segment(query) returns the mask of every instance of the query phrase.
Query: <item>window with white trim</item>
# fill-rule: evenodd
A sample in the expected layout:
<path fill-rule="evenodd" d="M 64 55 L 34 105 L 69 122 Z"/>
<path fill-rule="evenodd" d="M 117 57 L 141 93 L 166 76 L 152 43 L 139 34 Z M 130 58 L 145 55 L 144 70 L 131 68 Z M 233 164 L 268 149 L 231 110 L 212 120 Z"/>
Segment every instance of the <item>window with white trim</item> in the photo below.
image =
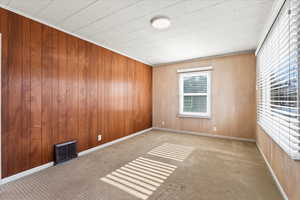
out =
<path fill-rule="evenodd" d="M 202 72 L 180 73 L 179 78 L 179 98 L 180 96 L 179 103 L 179 114 L 183 116 L 207 117 L 210 117 L 211 113 L 211 72 L 209 71 L 200 71 Z"/>
<path fill-rule="evenodd" d="M 300 52 L 300 0 L 287 0 L 281 10 L 269 33 L 257 55 L 257 119 L 259 124 L 270 137 L 292 158 L 296 160 L 300 160 L 300 133 L 299 86 Z"/>

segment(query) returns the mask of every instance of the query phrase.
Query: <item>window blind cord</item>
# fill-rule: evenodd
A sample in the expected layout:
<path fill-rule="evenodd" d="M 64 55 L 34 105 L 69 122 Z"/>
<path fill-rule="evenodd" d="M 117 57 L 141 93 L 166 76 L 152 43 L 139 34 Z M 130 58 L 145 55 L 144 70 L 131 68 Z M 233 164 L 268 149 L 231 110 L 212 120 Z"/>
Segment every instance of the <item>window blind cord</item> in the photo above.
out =
<path fill-rule="evenodd" d="M 289 32 L 288 30 L 289 34 L 289 54 L 288 52 L 289 58 L 289 84 L 288 82 L 289 86 L 287 87 L 291 88 L 291 1 L 289 0 L 288 2 L 288 6 L 289 28 Z M 290 127 L 291 121 L 289 117 L 289 146 L 291 146 L 291 135 L 290 131 L 291 129 L 291 125 Z M 288 94 L 287 96 L 288 100 L 292 98 L 290 98 L 290 93 L 288 89 Z M 291 149 L 289 149 L 290 152 L 288 153 L 292 154 Z M 291 108 L 289 108 L 289 112 L 291 113 Z"/>

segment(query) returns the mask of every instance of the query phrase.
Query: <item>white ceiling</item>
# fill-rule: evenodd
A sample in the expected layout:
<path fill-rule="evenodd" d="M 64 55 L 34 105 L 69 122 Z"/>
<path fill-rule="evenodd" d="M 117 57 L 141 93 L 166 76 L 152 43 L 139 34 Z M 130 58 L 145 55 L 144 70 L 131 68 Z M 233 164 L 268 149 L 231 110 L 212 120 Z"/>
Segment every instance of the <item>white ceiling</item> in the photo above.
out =
<path fill-rule="evenodd" d="M 201 57 L 247 50 L 256 48 L 273 4 L 274 0 L 0 0 L 1 6 L 57 27 L 66 31 L 77 35 L 100 45 L 117 51 L 128 56 L 142 61 L 145 63 L 153 65 Z M 150 19 L 157 15 L 164 15 L 169 17 L 173 23 L 169 29 L 161 31 L 153 29 L 150 24 Z"/>

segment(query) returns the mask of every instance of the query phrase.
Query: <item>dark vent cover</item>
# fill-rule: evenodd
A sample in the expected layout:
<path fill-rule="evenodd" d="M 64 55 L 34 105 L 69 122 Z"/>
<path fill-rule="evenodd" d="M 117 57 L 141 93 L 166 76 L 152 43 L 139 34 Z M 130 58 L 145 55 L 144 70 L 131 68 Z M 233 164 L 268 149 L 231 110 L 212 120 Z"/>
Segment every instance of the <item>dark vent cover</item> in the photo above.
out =
<path fill-rule="evenodd" d="M 66 143 L 56 144 L 55 147 L 55 165 L 60 163 L 65 162 L 72 159 L 77 157 L 77 142 L 75 139 L 74 141 L 64 142 Z"/>

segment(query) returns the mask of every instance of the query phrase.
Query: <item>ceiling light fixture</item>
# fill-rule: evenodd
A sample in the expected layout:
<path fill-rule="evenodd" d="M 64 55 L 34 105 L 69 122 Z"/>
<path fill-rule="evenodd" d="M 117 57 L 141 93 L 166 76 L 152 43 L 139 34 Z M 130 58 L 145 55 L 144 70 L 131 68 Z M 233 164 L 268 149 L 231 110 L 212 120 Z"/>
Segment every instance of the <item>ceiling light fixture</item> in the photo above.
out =
<path fill-rule="evenodd" d="M 164 16 L 157 16 L 153 18 L 152 17 L 151 21 L 150 21 L 153 28 L 161 30 L 164 29 L 168 28 L 171 24 L 171 22 L 169 18 Z"/>

